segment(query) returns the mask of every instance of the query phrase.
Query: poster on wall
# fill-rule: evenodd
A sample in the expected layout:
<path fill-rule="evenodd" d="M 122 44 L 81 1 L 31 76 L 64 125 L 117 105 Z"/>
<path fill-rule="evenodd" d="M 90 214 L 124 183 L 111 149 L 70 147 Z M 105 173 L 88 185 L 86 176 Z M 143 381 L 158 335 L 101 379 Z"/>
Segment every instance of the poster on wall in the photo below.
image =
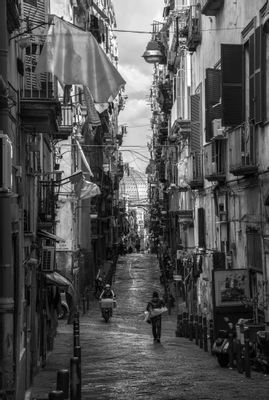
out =
<path fill-rule="evenodd" d="M 249 283 L 249 279 L 248 270 L 244 269 L 236 269 L 234 270 L 218 270 L 214 271 L 215 302 L 215 307 L 240 306 L 244 305 L 243 300 L 250 297 Z"/>

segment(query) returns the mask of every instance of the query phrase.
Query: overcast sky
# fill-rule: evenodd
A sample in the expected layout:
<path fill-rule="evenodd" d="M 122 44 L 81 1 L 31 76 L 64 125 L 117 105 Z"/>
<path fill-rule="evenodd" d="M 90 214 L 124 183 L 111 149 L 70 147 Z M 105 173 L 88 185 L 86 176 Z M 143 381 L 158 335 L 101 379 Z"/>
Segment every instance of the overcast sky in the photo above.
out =
<path fill-rule="evenodd" d="M 123 157 L 125 162 L 129 162 L 131 166 L 144 172 L 148 162 L 142 162 L 139 158 L 145 159 L 141 156 L 133 151 L 136 151 L 148 157 L 147 144 L 151 135 L 150 122 L 151 115 L 150 110 L 150 106 L 146 104 L 146 98 L 149 94 L 150 86 L 152 82 L 153 65 L 146 63 L 142 57 L 147 44 L 151 37 L 150 34 L 125 33 L 115 32 L 118 40 L 119 56 L 119 71 L 127 83 L 125 88 L 128 98 L 125 109 L 119 113 L 119 124 L 127 124 L 128 135 L 124 139 L 122 150 Z M 142 31 L 151 32 L 153 20 L 162 21 L 162 15 L 164 4 L 164 0 L 114 0 L 113 2 L 116 15 L 117 25 L 117 29 L 128 30 Z M 130 147 L 131 153 L 126 151 L 125 146 L 141 146 L 141 148 L 136 148 Z"/>

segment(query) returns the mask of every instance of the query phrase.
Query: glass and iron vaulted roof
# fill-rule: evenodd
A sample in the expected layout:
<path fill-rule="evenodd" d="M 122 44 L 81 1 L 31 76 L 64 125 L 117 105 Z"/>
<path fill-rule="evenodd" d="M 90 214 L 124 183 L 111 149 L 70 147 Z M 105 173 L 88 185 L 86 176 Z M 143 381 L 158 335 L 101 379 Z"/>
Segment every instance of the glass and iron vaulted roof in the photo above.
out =
<path fill-rule="evenodd" d="M 148 197 L 147 192 L 148 188 L 147 179 L 147 175 L 141 172 L 136 170 L 133 168 L 129 168 L 129 170 L 124 172 L 124 176 L 120 182 L 119 193 L 119 198 L 127 198 L 130 202 L 135 203 L 139 203 L 147 201 Z"/>

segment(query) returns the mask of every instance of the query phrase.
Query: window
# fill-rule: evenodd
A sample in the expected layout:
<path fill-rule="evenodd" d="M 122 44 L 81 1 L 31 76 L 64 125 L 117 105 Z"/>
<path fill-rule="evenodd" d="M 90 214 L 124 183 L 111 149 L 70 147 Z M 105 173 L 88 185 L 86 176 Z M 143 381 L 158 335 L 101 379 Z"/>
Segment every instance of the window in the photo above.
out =
<path fill-rule="evenodd" d="M 209 142 L 213 136 L 212 125 L 212 120 L 221 118 L 221 106 L 220 102 L 221 98 L 221 71 L 216 69 L 210 68 L 206 69 L 205 90 L 206 119 L 206 142 Z"/>

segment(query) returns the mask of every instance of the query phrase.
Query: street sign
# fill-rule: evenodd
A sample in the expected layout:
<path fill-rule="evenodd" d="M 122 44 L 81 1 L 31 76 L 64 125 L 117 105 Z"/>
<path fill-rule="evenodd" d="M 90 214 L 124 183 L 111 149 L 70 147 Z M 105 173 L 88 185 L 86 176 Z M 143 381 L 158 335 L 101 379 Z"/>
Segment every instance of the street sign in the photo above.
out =
<path fill-rule="evenodd" d="M 180 275 L 173 275 L 173 279 L 176 281 L 182 281 L 182 276 Z"/>

